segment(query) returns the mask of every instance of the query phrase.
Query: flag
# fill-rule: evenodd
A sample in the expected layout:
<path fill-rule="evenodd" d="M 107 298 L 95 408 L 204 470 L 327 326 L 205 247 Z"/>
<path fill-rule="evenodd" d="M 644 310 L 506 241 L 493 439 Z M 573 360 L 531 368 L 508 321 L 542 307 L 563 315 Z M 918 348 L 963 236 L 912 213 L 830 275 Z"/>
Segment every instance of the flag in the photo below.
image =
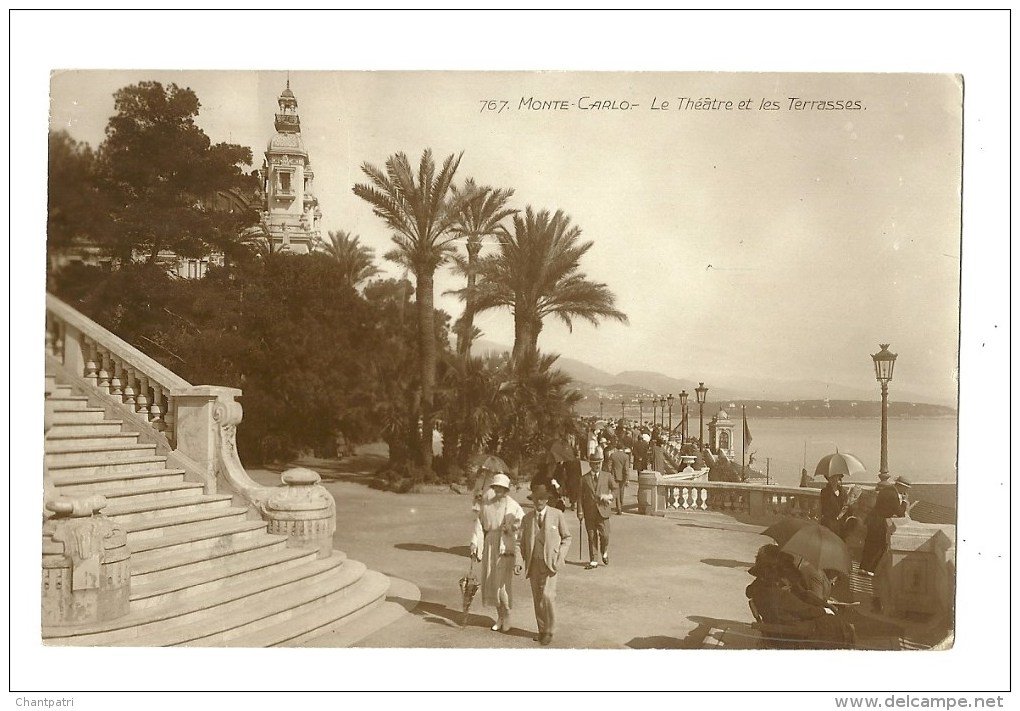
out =
<path fill-rule="evenodd" d="M 750 432 L 746 416 L 746 409 L 743 409 L 743 442 L 744 446 L 751 443 L 752 439 L 752 436 Z"/>

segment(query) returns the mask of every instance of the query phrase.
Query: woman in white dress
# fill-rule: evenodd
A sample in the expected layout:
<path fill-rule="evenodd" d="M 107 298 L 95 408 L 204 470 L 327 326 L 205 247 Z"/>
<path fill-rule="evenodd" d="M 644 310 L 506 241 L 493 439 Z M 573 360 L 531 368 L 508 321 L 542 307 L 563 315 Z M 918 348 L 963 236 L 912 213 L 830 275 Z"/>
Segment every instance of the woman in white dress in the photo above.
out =
<path fill-rule="evenodd" d="M 510 482 L 506 474 L 494 474 L 490 485 L 492 496 L 483 500 L 477 513 L 470 548 L 472 557 L 481 563 L 481 587 L 483 604 L 497 607 L 497 618 L 491 629 L 495 631 L 509 632 L 511 628 L 510 621 L 510 611 L 513 603 L 512 588 L 513 575 L 520 573 L 522 566 L 519 537 L 521 524 L 524 514 L 523 509 L 509 494 Z"/>

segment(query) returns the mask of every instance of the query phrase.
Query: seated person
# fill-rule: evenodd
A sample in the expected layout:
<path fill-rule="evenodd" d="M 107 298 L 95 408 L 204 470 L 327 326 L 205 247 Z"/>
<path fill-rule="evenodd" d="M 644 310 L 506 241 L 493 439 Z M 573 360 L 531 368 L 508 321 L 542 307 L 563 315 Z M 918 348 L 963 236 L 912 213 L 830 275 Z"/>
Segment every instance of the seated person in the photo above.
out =
<path fill-rule="evenodd" d="M 749 571 L 756 579 L 744 590 L 761 622 L 767 625 L 779 627 L 767 631 L 792 642 L 791 646 L 809 648 L 849 648 L 853 642 L 853 628 L 804 587 L 801 575 L 791 557 L 774 544 L 761 547 L 756 557 L 755 563 Z"/>

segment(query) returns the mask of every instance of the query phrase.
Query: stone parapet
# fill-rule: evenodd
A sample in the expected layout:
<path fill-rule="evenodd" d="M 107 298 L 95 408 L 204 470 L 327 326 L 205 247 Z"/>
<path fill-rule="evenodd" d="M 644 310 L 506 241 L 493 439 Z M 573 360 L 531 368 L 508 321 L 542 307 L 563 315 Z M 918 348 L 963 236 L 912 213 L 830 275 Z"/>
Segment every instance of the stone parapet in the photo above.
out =
<path fill-rule="evenodd" d="M 61 498 L 47 502 L 46 507 L 52 514 L 43 526 L 42 565 L 42 621 L 44 626 L 85 624 L 111 620 L 128 613 L 130 590 L 130 556 L 125 531 L 99 513 L 106 505 L 105 497 L 98 495 L 81 498 Z"/>

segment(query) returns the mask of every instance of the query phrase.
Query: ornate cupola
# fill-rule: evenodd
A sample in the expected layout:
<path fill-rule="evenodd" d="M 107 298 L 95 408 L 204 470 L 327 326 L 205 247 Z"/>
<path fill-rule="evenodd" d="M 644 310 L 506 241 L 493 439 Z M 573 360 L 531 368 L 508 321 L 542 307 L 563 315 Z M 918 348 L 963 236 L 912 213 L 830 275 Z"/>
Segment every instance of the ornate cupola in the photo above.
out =
<path fill-rule="evenodd" d="M 319 225 L 321 214 L 313 188 L 314 175 L 301 135 L 297 100 L 291 89 L 288 77 L 286 87 L 278 98 L 279 111 L 275 116 L 274 125 L 276 132 L 267 145 L 263 170 L 265 202 L 263 220 L 274 250 L 298 254 L 309 253 L 319 241 Z"/>

